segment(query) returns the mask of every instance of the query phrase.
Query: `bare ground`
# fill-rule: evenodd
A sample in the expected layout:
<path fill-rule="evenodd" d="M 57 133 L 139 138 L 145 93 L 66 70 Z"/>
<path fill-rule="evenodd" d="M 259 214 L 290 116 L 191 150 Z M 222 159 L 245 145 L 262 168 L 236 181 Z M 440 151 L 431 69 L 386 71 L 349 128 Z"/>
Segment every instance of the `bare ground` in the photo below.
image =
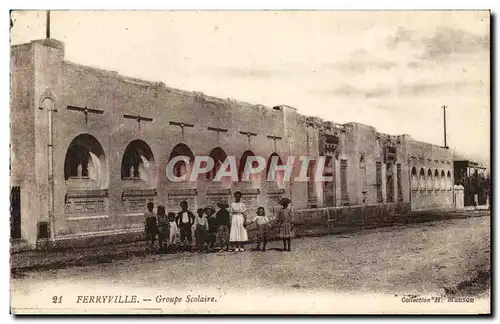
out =
<path fill-rule="evenodd" d="M 21 277 L 12 279 L 12 293 L 28 294 L 47 285 L 63 285 L 82 284 L 91 286 L 150 287 L 157 289 L 196 289 L 201 287 L 240 291 L 263 288 L 284 290 L 349 292 L 414 295 L 434 293 L 462 296 L 489 296 L 491 271 L 490 266 L 490 217 L 448 220 L 361 231 L 357 233 L 293 240 L 293 252 L 280 252 L 281 242 L 270 242 L 270 252 L 258 252 L 197 254 L 185 253 L 173 255 L 151 255 L 115 261 L 109 260 L 102 264 L 26 273 Z"/>

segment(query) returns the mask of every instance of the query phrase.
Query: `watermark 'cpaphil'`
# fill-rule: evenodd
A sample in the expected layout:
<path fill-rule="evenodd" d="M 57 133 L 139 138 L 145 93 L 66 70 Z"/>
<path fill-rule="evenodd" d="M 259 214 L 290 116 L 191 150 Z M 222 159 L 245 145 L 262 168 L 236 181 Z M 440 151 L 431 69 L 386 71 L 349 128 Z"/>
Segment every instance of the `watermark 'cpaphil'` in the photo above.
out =
<path fill-rule="evenodd" d="M 326 161 L 326 156 L 315 157 L 307 156 L 288 156 L 285 163 L 282 162 L 279 156 L 273 156 L 268 162 L 264 157 L 258 156 L 249 156 L 243 166 L 237 164 L 237 160 L 235 156 L 227 156 L 224 161 L 215 161 L 211 156 L 197 156 L 193 158 L 186 156 L 176 156 L 169 161 L 166 168 L 166 175 L 168 180 L 172 182 L 186 182 L 184 181 L 196 182 L 200 175 L 216 171 L 215 176 L 210 180 L 216 182 L 222 181 L 223 178 L 230 178 L 231 182 L 246 181 L 252 181 L 252 175 L 264 175 L 267 181 L 276 181 L 289 182 L 293 178 L 293 182 L 307 182 L 312 180 L 316 182 L 321 182 L 332 181 L 332 176 L 325 176 L 324 172 Z M 308 174 L 314 175 L 314 179 L 311 179 Z"/>

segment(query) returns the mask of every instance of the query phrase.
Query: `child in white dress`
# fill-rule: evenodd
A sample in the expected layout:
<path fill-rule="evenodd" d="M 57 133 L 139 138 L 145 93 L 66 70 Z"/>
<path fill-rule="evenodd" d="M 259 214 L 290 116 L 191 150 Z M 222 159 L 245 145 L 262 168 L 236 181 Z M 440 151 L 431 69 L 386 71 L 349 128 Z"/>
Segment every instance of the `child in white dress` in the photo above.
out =
<path fill-rule="evenodd" d="M 245 242 L 248 241 L 248 236 L 246 228 L 246 208 L 245 204 L 241 200 L 242 193 L 238 191 L 234 194 L 235 201 L 230 206 L 231 221 L 230 236 L 229 241 L 236 245 L 235 252 L 245 251 L 244 246 Z"/>

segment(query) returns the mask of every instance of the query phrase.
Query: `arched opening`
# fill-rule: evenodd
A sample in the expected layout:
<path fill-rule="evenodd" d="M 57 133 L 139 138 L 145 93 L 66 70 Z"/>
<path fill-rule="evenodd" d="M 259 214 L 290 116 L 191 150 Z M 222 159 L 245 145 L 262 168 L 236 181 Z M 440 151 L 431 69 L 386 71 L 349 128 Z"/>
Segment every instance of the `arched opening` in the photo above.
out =
<path fill-rule="evenodd" d="M 440 181 L 440 189 L 442 190 L 446 190 L 446 178 L 444 170 L 441 170 Z"/>
<path fill-rule="evenodd" d="M 178 161 L 174 164 L 173 169 L 173 173 L 175 177 L 183 177 L 185 174 L 189 177 L 194 159 L 194 155 L 190 148 L 186 144 L 180 143 L 173 148 L 171 153 L 169 157 L 169 161 L 178 156 L 185 156 L 189 158 L 189 163 L 187 163 L 183 160 Z"/>
<path fill-rule="evenodd" d="M 417 189 L 418 187 L 417 171 L 415 167 L 413 167 L 411 171 L 411 188 L 413 189 Z"/>
<path fill-rule="evenodd" d="M 258 162 L 257 161 L 253 161 L 248 157 L 252 157 L 256 155 L 252 152 L 253 151 L 248 150 L 246 151 L 245 151 L 240 159 L 240 160 L 238 168 L 238 177 L 239 181 L 243 181 L 243 177 L 246 165 L 250 163 L 252 167 L 256 167 L 258 166 Z M 249 181 L 252 182 L 256 180 L 257 179 L 256 174 L 250 174 L 249 177 Z"/>
<path fill-rule="evenodd" d="M 439 172 L 437 169 L 435 169 L 434 174 L 434 188 L 435 190 L 439 190 L 440 185 L 440 181 Z"/>
<path fill-rule="evenodd" d="M 453 185 L 451 177 L 451 172 L 449 171 L 447 171 L 447 176 L 446 174 L 447 180 L 447 184 L 448 190 L 451 190 L 453 187 Z"/>
<path fill-rule="evenodd" d="M 206 180 L 212 181 L 215 177 L 220 169 L 221 165 L 223 164 L 227 157 L 226 153 L 225 152 L 222 148 L 218 147 L 217 147 L 213 149 L 212 150 L 209 155 L 212 160 L 214 161 L 214 165 L 212 169 L 208 172 L 206 174 Z M 221 177 L 221 182 L 225 183 L 226 182 L 230 182 L 226 179 L 229 177 L 223 177 L 222 179 Z"/>
<path fill-rule="evenodd" d="M 64 168 L 64 176 L 67 183 L 70 187 L 81 187 L 87 189 L 103 189 L 107 188 L 108 182 L 108 173 L 106 157 L 102 147 L 96 138 L 88 134 L 82 134 L 75 137 L 70 144 L 66 154 Z"/>
<path fill-rule="evenodd" d="M 421 190 L 425 189 L 425 173 L 424 168 L 421 168 L 419 174 L 419 186 Z"/>
<path fill-rule="evenodd" d="M 148 144 L 141 140 L 135 140 L 130 142 L 126 148 L 122 159 L 121 170 L 121 180 L 140 182 L 149 187 L 155 187 L 156 179 L 156 168 L 153 154 Z"/>
<path fill-rule="evenodd" d="M 267 161 L 266 171 L 265 176 L 266 174 L 266 179 L 272 179 L 273 177 L 273 172 L 274 174 L 274 180 L 273 182 L 280 188 L 284 188 L 284 178 L 285 170 L 274 170 L 274 166 L 282 166 L 284 165 L 282 161 L 280 156 L 276 153 L 274 151 L 269 157 Z M 271 162 L 274 160 L 272 159 L 277 159 L 277 161 L 275 165 Z"/>
<path fill-rule="evenodd" d="M 433 188 L 433 182 L 432 173 L 431 169 L 428 169 L 427 174 L 427 189 L 430 190 Z"/>

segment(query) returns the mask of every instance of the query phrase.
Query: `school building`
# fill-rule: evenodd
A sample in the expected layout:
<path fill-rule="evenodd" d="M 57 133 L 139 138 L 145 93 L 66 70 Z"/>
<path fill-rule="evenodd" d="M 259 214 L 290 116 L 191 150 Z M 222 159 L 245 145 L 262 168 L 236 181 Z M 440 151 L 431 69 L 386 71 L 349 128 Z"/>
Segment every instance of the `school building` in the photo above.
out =
<path fill-rule="evenodd" d="M 10 159 L 12 218 L 11 234 L 13 239 L 34 248 L 39 241 L 63 242 L 81 238 L 109 236 L 143 231 L 143 215 L 148 201 L 166 206 L 167 211 L 177 211 L 181 200 L 188 201 L 190 209 L 211 205 L 222 199 L 230 201 L 234 191 L 243 192 L 243 200 L 251 210 L 263 205 L 271 215 L 280 197 L 289 196 L 295 209 L 303 209 L 380 204 L 397 205 L 405 204 L 413 209 L 453 208 L 453 154 L 449 149 L 413 140 L 409 135 L 391 135 L 378 132 L 374 127 L 357 123 L 340 124 L 300 114 L 295 108 L 280 104 L 270 107 L 170 88 L 162 82 L 153 82 L 126 77 L 114 72 L 77 64 L 64 60 L 64 44 L 54 39 L 43 39 L 11 47 L 11 152 Z M 308 182 L 268 180 L 264 176 L 254 175 L 249 180 L 213 182 L 217 166 L 228 156 L 236 156 L 239 172 L 243 169 L 248 156 L 260 156 L 270 159 L 277 154 L 284 163 L 288 156 L 306 155 L 314 157 L 308 168 L 308 175 L 314 175 L 316 160 L 326 157 L 324 175 L 332 178 L 326 182 L 316 182 L 312 176 Z M 192 162 L 197 155 L 209 155 L 217 162 L 213 172 L 202 175 L 194 182 L 170 182 L 165 173 L 167 162 L 179 155 L 189 156 Z M 192 165 L 180 163 L 175 165 L 174 172 L 179 175 L 188 173 Z"/>

